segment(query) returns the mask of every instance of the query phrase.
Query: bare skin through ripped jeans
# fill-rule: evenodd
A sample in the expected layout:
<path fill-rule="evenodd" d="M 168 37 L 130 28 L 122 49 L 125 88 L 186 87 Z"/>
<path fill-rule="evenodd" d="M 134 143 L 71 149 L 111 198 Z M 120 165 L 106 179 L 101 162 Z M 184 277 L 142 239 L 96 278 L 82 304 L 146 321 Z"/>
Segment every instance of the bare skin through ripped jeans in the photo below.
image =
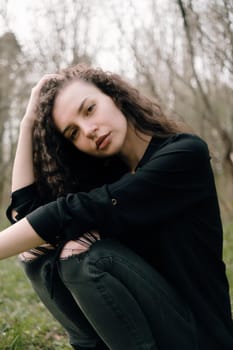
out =
<path fill-rule="evenodd" d="M 49 286 L 51 278 L 51 266 L 50 262 L 53 251 L 30 261 L 22 261 L 26 273 L 31 282 L 34 289 L 47 308 L 66 330 L 69 336 L 70 342 L 75 349 L 82 350 L 86 349 L 137 350 L 159 350 L 182 349 L 197 350 L 196 328 L 192 313 L 168 283 L 148 264 L 140 257 L 126 247 L 111 239 L 103 239 L 95 241 L 86 252 L 79 254 L 73 254 L 65 259 L 60 259 L 56 264 L 53 280 L 54 288 L 53 298 L 51 298 Z"/>

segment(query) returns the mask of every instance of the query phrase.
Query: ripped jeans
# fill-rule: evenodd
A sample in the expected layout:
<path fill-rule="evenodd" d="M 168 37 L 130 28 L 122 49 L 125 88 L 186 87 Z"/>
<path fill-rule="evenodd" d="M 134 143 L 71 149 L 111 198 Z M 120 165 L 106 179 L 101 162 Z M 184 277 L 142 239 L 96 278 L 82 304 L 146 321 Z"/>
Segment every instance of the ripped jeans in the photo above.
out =
<path fill-rule="evenodd" d="M 52 299 L 49 292 L 50 266 L 50 259 L 54 251 L 41 255 L 35 259 L 22 261 L 26 274 L 30 280 L 34 289 L 44 304 L 51 313 L 64 328 L 68 334 L 72 346 L 76 349 L 82 350 L 86 349 L 137 350 L 161 350 L 180 349 L 198 350 L 195 322 L 191 312 L 174 290 L 155 270 L 140 257 L 117 241 L 110 239 L 97 240 L 86 251 L 79 254 L 73 253 L 57 261 L 54 279 L 54 294 Z"/>

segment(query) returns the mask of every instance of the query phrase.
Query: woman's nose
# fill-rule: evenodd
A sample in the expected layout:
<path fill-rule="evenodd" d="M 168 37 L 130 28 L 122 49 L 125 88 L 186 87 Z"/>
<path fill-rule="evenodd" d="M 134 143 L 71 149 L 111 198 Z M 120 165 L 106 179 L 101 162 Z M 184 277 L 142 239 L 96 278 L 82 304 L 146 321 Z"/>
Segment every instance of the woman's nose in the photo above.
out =
<path fill-rule="evenodd" d="M 83 129 L 84 135 L 89 138 L 93 138 L 97 136 L 96 134 L 98 129 L 96 125 L 92 124 L 90 125 L 85 125 Z"/>

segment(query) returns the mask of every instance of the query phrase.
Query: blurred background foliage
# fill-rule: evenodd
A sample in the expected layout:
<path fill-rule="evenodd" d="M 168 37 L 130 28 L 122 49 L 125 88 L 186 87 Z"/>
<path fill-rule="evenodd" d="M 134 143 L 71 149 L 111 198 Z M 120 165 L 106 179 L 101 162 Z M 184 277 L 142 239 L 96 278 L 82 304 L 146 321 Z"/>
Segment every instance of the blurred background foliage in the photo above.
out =
<path fill-rule="evenodd" d="M 35 2 L 10 0 L 0 0 L 0 168 L 1 172 L 0 185 L 0 201 L 3 209 L 9 200 L 11 172 L 18 132 L 19 123 L 24 113 L 31 88 L 43 74 L 56 71 L 63 67 L 81 62 L 86 62 L 122 74 L 146 94 L 156 99 L 161 104 L 167 115 L 187 122 L 193 130 L 207 141 L 210 147 L 222 212 L 224 220 L 232 219 L 233 213 L 233 100 L 232 95 L 233 81 L 233 3 L 229 0 L 162 0 L 146 0 L 142 2 L 135 0 L 56 0 Z"/>
<path fill-rule="evenodd" d="M 56 71 L 63 67 L 81 62 L 86 62 L 122 74 L 146 94 L 156 99 L 170 117 L 181 119 L 189 124 L 193 130 L 207 141 L 210 147 L 222 212 L 224 220 L 232 219 L 233 213 L 233 101 L 232 95 L 233 81 L 233 3 L 228 0 L 211 0 L 204 2 L 200 0 L 147 0 L 143 2 L 130 0 L 57 0 L 36 2 L 0 0 L 0 168 L 1 172 L 0 185 L 0 195 L 1 207 L 4 208 L 9 199 L 11 172 L 18 132 L 19 123 L 24 113 L 31 88 L 44 73 Z"/>

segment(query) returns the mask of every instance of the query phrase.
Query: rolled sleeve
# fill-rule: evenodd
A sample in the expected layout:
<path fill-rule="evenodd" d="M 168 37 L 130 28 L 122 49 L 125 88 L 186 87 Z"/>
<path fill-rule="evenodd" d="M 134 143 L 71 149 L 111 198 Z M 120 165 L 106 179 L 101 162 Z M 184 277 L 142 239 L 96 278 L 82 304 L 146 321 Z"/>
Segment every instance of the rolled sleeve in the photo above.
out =
<path fill-rule="evenodd" d="M 82 192 L 74 194 L 70 194 L 55 201 L 38 208 L 27 216 L 27 219 L 36 232 L 46 241 L 51 243 L 55 243 L 61 240 L 67 240 L 76 238 L 80 236 L 85 232 L 92 229 L 96 229 L 104 233 L 107 226 L 107 221 L 111 222 L 110 217 L 111 212 L 108 207 L 112 205 L 111 197 L 110 199 L 109 196 L 106 185 L 102 187 L 87 193 Z M 98 215 L 101 211 L 102 215 Z"/>
<path fill-rule="evenodd" d="M 25 217 L 26 215 L 34 210 L 42 204 L 41 200 L 40 200 L 37 192 L 37 188 L 35 183 L 29 185 L 19 189 L 15 191 L 11 194 L 11 200 L 10 204 L 6 210 L 6 215 L 9 221 L 13 224 L 17 221 Z M 13 210 L 17 213 L 14 220 L 12 214 Z"/>

